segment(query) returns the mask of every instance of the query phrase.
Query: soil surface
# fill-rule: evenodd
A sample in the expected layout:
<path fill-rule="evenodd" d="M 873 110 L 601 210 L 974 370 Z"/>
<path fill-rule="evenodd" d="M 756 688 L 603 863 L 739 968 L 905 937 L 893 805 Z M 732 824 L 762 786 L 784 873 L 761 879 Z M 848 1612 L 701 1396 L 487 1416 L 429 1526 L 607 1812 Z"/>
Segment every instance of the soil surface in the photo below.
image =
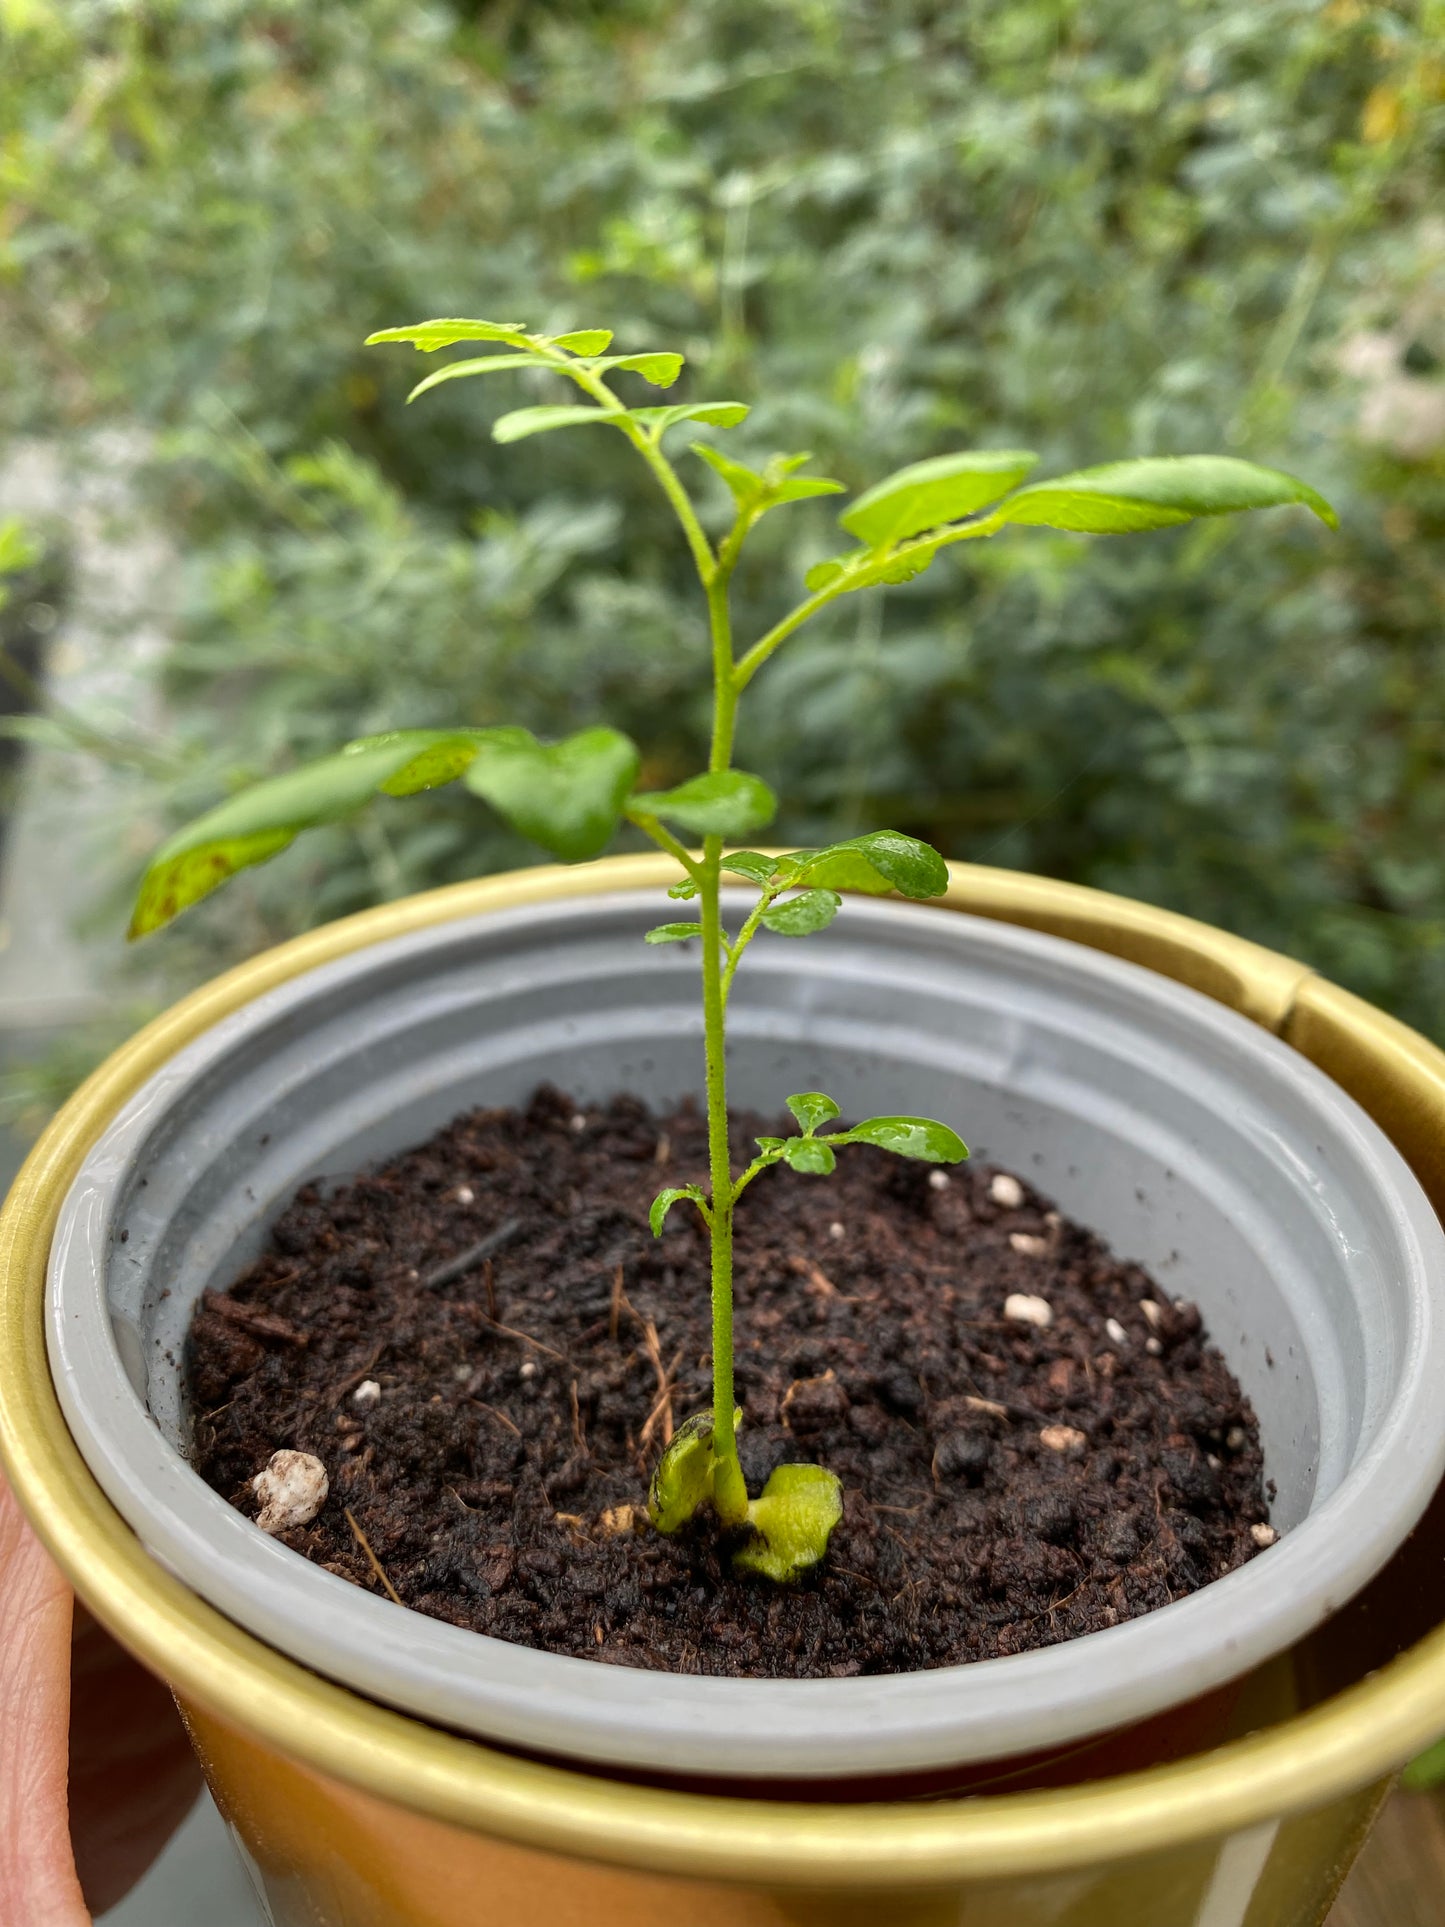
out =
<path fill-rule="evenodd" d="M 754 1494 L 781 1461 L 820 1461 L 842 1478 L 846 1508 L 823 1565 L 793 1588 L 734 1577 L 711 1519 L 670 1540 L 645 1526 L 647 1480 L 672 1426 L 711 1402 L 707 1242 L 696 1212 L 679 1204 L 658 1242 L 647 1231 L 647 1207 L 661 1185 L 706 1180 L 704 1124 L 690 1108 L 661 1119 L 627 1097 L 587 1111 L 547 1089 L 527 1108 L 463 1116 L 427 1144 L 327 1195 L 307 1187 L 276 1224 L 268 1252 L 227 1294 L 208 1293 L 194 1318 L 188 1359 L 197 1469 L 231 1503 L 255 1516 L 250 1481 L 281 1447 L 315 1454 L 329 1472 L 330 1496 L 312 1523 L 282 1535 L 294 1549 L 348 1579 L 440 1619 L 534 1647 L 637 1667 L 739 1675 L 842 1676 L 933 1667 L 1045 1646 L 1168 1604 L 1251 1558 L 1268 1514 L 1255 1416 L 1190 1304 L 1178 1303 L 1021 1182 L 987 1167 L 933 1168 L 855 1147 L 828 1179 L 774 1169 L 755 1182 L 737 1211 L 737 1374 L 743 1466 Z M 734 1161 L 746 1162 L 755 1133 L 792 1126 L 738 1117 Z"/>

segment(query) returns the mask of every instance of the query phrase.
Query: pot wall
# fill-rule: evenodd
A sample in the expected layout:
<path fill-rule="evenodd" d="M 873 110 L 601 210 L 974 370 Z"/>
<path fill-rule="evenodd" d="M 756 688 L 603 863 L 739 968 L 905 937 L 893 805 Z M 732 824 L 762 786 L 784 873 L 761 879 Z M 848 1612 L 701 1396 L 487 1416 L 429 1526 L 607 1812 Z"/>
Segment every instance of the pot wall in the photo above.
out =
<path fill-rule="evenodd" d="M 198 1293 L 237 1277 L 301 1182 L 394 1155 L 472 1105 L 521 1104 L 546 1080 L 590 1103 L 627 1089 L 661 1106 L 698 1091 L 702 1075 L 694 956 L 642 944 L 660 899 L 648 890 L 462 918 L 351 953 L 250 1003 L 178 1055 L 138 1093 L 93 1151 L 62 1212 L 52 1267 L 52 1363 L 72 1430 L 102 1485 L 149 1547 L 214 1605 L 285 1652 L 396 1707 L 511 1746 L 652 1774 L 809 1781 L 934 1773 L 1063 1746 L 1198 1698 L 1281 1650 L 1359 1588 L 1392 1552 L 1427 1501 L 1445 1457 L 1445 1416 L 1433 1387 L 1445 1374 L 1445 1238 L 1404 1162 L 1341 1091 L 1256 1026 L 1155 974 L 1051 937 L 912 905 L 854 901 L 825 935 L 760 945 L 732 1005 L 729 1052 L 734 1103 L 772 1111 L 788 1089 L 828 1089 L 851 1116 L 920 1109 L 962 1127 L 981 1154 L 1019 1171 L 1200 1309 L 1259 1413 L 1282 1544 L 1197 1595 L 1079 1642 L 928 1673 L 824 1682 L 647 1675 L 505 1645 L 396 1608 L 266 1539 L 197 1479 L 183 1459 L 187 1426 L 177 1362 Z"/>
<path fill-rule="evenodd" d="M 485 1838 L 387 1805 L 265 1750 L 233 1728 L 183 1707 L 210 1788 L 235 1835 L 275 1927 L 573 1927 L 1319 1927 L 1389 1786 L 1381 1782 L 1286 1822 L 1267 1821 L 1215 1839 L 1095 1867 L 943 1884 L 915 1892 L 881 1885 L 840 1893 L 777 1885 L 679 1879 L 607 1866 Z"/>
<path fill-rule="evenodd" d="M 799 1922 L 829 1894 L 836 1923 L 919 1923 L 920 1904 L 956 1927 L 1095 1927 L 1077 1908 L 1147 1869 L 1147 1897 L 1109 1902 L 1101 1927 L 1318 1927 L 1391 1772 L 1445 1730 L 1445 1493 L 1384 1575 L 1292 1654 L 1304 1709 L 1231 1744 L 1166 1767 L 1057 1791 L 900 1806 L 795 1808 L 664 1794 L 509 1759 L 346 1694 L 239 1631 L 148 1557 L 102 1493 L 71 1442 L 47 1375 L 41 1314 L 47 1260 L 59 1206 L 92 1142 L 139 1085 L 195 1035 L 268 988 L 363 943 L 495 905 L 664 881 L 666 866 L 649 859 L 483 881 L 366 914 L 258 958 L 166 1015 L 104 1066 L 44 1135 L 0 1218 L 0 1457 L 39 1534 L 100 1619 L 183 1696 L 216 1795 L 264 1876 L 277 1927 L 528 1927 L 565 1920 L 563 1901 L 602 1925 L 620 1897 L 630 1924 L 665 1897 L 667 1921 L 705 1924 L 719 1893 L 755 1909 L 738 1922 Z M 1315 1056 L 1388 1128 L 1440 1207 L 1445 1206 L 1445 1056 L 1428 1043 L 1293 963 L 1189 920 L 1072 886 L 958 865 L 947 906 L 1056 931 L 1154 967 L 1245 1012 Z"/>

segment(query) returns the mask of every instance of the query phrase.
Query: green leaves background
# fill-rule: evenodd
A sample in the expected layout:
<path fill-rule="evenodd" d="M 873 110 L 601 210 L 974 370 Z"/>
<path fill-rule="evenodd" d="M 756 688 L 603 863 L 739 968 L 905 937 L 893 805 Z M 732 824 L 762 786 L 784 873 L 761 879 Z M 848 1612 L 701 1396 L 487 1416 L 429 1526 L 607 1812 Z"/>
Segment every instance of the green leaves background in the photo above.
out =
<path fill-rule="evenodd" d="M 1293 951 L 1439 1034 L 1445 1005 L 1445 786 L 1439 782 L 1445 467 L 1422 431 L 1445 364 L 1431 229 L 1445 135 L 1423 61 L 1440 39 L 1439 6 L 1345 17 L 1305 0 L 1110 0 L 1075 16 L 1044 0 L 807 9 L 739 0 L 633 0 L 608 11 L 539 5 L 502 15 L 386 0 L 298 13 L 274 36 L 237 0 L 179 0 L 135 32 L 123 16 L 66 7 L 4 45 L 0 107 L 14 132 L 0 185 L 0 421 L 76 441 L 119 426 L 154 453 L 147 487 L 187 558 L 157 668 L 171 711 L 164 768 L 126 777 L 129 816 L 101 826 L 102 924 L 118 928 L 141 852 L 238 785 L 394 724 L 519 722 L 550 742 L 605 719 L 642 747 L 641 789 L 673 788 L 703 763 L 696 595 L 664 508 L 615 435 L 544 434 L 511 451 L 488 440 L 496 417 L 571 398 L 514 372 L 447 384 L 408 411 L 411 381 L 510 344 L 462 341 L 429 357 L 359 348 L 361 332 L 443 308 L 519 317 L 550 330 L 618 326 L 619 348 L 676 347 L 688 357 L 665 403 L 752 402 L 740 426 L 672 430 L 672 457 L 730 507 L 732 483 L 687 450 L 692 434 L 760 475 L 774 451 L 814 450 L 810 472 L 860 491 L 898 466 L 966 447 L 1037 449 L 1046 476 L 1112 457 L 1220 448 L 1310 477 L 1342 512 L 1339 537 L 1299 510 L 1104 544 L 1028 528 L 942 556 L 913 580 L 857 594 L 764 671 L 744 708 L 741 758 L 784 798 L 768 840 L 816 847 L 887 822 L 963 855 L 1070 876 L 1184 908 Z M 498 818 L 440 796 L 318 833 L 176 928 L 163 967 L 192 978 L 305 922 L 536 852 Z M 794 499 L 761 527 L 736 585 L 744 634 L 780 615 L 807 566 L 840 552 L 838 501 Z M 630 408 L 656 406 L 658 390 L 624 370 L 616 384 Z"/>

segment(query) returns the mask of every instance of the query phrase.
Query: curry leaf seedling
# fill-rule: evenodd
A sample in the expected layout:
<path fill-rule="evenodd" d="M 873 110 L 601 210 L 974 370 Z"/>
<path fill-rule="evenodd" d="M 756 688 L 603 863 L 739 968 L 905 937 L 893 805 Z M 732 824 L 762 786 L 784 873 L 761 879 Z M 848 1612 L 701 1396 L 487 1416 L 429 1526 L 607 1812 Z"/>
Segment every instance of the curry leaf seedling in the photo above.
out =
<path fill-rule="evenodd" d="M 839 1106 L 822 1092 L 789 1097 L 796 1133 L 758 1140 L 758 1155 L 736 1176 L 729 1155 L 725 1046 L 727 1006 L 743 956 L 761 930 L 796 939 L 827 928 L 848 891 L 932 899 L 948 888 L 947 866 L 928 845 L 889 829 L 779 855 L 740 847 L 772 822 L 777 800 L 766 782 L 732 763 L 738 703 L 761 669 L 794 633 L 840 597 L 918 576 L 946 547 L 987 538 L 1015 525 L 1099 535 L 1151 529 L 1248 509 L 1301 503 L 1333 527 L 1332 508 L 1301 480 L 1230 457 L 1196 456 L 1120 461 L 1044 481 L 1031 480 L 1037 457 L 1019 450 L 959 451 L 915 463 L 876 483 L 838 518 L 854 546 L 808 571 L 803 599 L 741 651 L 732 636 L 729 585 L 747 536 L 763 517 L 788 504 L 843 491 L 839 482 L 805 473 L 810 456 L 778 454 L 755 469 L 698 440 L 689 449 L 732 501 L 721 536 L 711 535 L 663 442 L 682 425 L 728 428 L 743 422 L 749 408 L 731 399 L 627 407 L 608 379 L 626 373 L 663 390 L 677 382 L 684 357 L 666 350 L 612 355 L 609 330 L 534 335 L 522 323 L 442 319 L 369 337 L 431 353 L 464 343 L 491 344 L 484 353 L 444 364 L 413 388 L 412 398 L 454 381 L 521 369 L 551 375 L 581 391 L 578 403 L 517 408 L 493 422 L 492 439 L 505 445 L 566 428 L 601 425 L 620 435 L 648 467 L 680 523 L 705 597 L 712 663 L 713 725 L 708 769 L 671 789 L 638 793 L 639 752 L 619 731 L 597 726 L 547 745 L 517 726 L 406 729 L 356 740 L 326 759 L 240 791 L 162 846 L 142 878 L 131 934 L 152 932 L 239 870 L 278 854 L 304 829 L 347 817 L 379 793 L 400 798 L 459 780 L 525 836 L 567 863 L 597 856 L 626 821 L 674 858 L 680 877 L 668 895 L 690 911 L 647 932 L 650 944 L 697 940 L 701 952 L 709 1181 L 663 1190 L 651 1208 L 651 1230 L 660 1236 L 673 1206 L 696 1209 L 711 1241 L 713 1404 L 679 1427 L 654 1472 L 649 1511 L 656 1529 L 674 1533 L 708 1506 L 735 1540 L 736 1568 L 785 1582 L 819 1562 L 843 1507 L 838 1479 L 821 1466 L 784 1465 L 750 1498 L 738 1459 L 734 1394 L 732 1264 L 734 1212 L 747 1187 L 774 1164 L 808 1175 L 832 1172 L 839 1149 L 860 1143 L 934 1163 L 955 1163 L 968 1153 L 949 1126 L 917 1117 L 878 1117 L 838 1130 Z M 748 884 L 757 897 L 736 928 L 724 928 L 719 895 L 724 877 Z"/>

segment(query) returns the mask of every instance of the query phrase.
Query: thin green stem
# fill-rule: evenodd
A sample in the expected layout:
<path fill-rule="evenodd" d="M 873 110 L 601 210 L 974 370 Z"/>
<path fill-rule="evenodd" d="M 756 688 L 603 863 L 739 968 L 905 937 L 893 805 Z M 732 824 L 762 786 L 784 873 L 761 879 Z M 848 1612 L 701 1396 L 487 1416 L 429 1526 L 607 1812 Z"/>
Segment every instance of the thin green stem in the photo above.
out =
<path fill-rule="evenodd" d="M 681 481 L 658 443 L 635 423 L 624 420 L 617 424 L 652 471 L 678 518 L 690 547 L 699 576 L 705 589 L 710 587 L 717 569 L 716 557 Z M 579 364 L 545 356 L 547 364 L 566 374 L 608 412 L 618 412 L 622 405 L 603 379 Z"/>
<path fill-rule="evenodd" d="M 741 693 L 779 646 L 808 621 L 841 595 L 882 581 L 884 569 L 958 542 L 991 535 L 1004 525 L 1003 517 L 990 513 L 981 514 L 976 520 L 959 524 L 898 545 L 877 568 L 846 575 L 821 588 L 787 614 L 737 660 L 734 675 L 737 692 Z"/>
<path fill-rule="evenodd" d="M 702 868 L 684 845 L 656 818 L 640 811 L 628 810 L 626 819 L 631 822 L 661 848 L 675 859 L 694 882 L 701 882 Z"/>
<path fill-rule="evenodd" d="M 728 1130 L 724 973 L 724 949 L 729 979 L 736 962 L 736 946 L 724 943 L 719 902 L 722 835 L 705 836 L 700 883 L 707 1110 L 712 1219 L 710 1227 L 713 1334 L 713 1404 L 714 1508 L 724 1524 L 737 1525 L 747 1520 L 748 1496 L 737 1454 L 734 1420 L 733 1284 L 732 1267 L 734 1196 Z M 728 593 L 732 557 L 705 578 L 714 666 L 714 718 L 709 770 L 724 772 L 731 762 L 738 692 L 734 666 Z"/>
<path fill-rule="evenodd" d="M 732 1293 L 733 1189 L 729 1148 L 719 901 L 720 837 L 707 838 L 701 889 L 702 960 L 707 1110 L 712 1219 L 710 1226 L 713 1342 L 713 1401 L 714 1507 L 725 1524 L 741 1524 L 747 1516 L 747 1493 L 737 1456 L 734 1417 L 733 1297 Z"/>
<path fill-rule="evenodd" d="M 722 999 L 725 1012 L 734 978 L 744 953 L 761 926 L 762 918 L 779 892 L 765 890 L 743 924 L 731 945 L 728 963 L 722 979 Z"/>

